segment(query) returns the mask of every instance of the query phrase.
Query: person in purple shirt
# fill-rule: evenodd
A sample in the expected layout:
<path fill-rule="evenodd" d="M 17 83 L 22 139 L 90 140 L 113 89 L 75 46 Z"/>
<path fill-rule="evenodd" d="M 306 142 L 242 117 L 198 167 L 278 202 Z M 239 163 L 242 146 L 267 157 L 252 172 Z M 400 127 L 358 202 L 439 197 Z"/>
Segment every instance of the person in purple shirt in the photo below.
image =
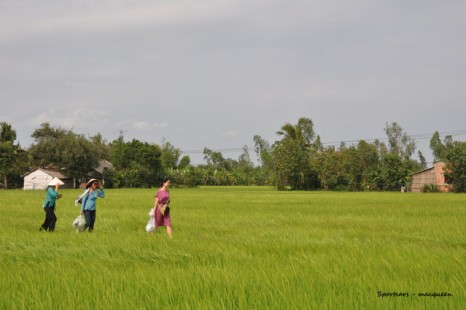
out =
<path fill-rule="evenodd" d="M 159 226 L 164 226 L 167 228 L 167 233 L 170 238 L 172 238 L 172 231 L 171 224 L 170 209 L 168 205 L 170 201 L 170 195 L 168 189 L 170 185 L 170 181 L 166 178 L 162 180 L 162 186 L 157 190 L 155 197 L 154 209 L 155 232 Z M 161 212 L 161 208 L 166 205 L 167 207 L 165 211 L 163 215 Z"/>

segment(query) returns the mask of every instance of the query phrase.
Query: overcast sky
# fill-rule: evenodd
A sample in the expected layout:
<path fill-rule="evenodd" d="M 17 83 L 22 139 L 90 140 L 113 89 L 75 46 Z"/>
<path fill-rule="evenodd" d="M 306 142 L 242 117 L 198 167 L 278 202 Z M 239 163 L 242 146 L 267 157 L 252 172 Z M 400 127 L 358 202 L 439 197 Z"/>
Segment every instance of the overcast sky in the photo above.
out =
<path fill-rule="evenodd" d="M 272 143 L 279 137 L 274 133 L 287 122 L 295 124 L 300 117 L 312 118 L 316 132 L 324 143 L 385 137 L 385 123 L 397 122 L 410 136 L 435 132 L 454 132 L 454 139 L 464 141 L 466 130 L 466 1 L 393 0 L 381 1 L 366 0 L 338 1 L 310 0 L 196 0 L 0 0 L 0 121 L 7 121 L 17 132 L 18 140 L 25 148 L 32 143 L 31 133 L 45 121 L 81 134 L 95 135 L 100 132 L 109 143 L 123 130 L 127 141 L 135 138 L 145 142 L 161 144 L 164 139 L 181 150 L 240 149 L 247 144 L 254 159 L 253 136 L 257 134 Z M 427 138 L 417 141 L 426 159 L 432 158 Z M 224 152 L 224 156 L 236 159 L 241 154 Z M 191 153 L 192 162 L 202 155 Z"/>

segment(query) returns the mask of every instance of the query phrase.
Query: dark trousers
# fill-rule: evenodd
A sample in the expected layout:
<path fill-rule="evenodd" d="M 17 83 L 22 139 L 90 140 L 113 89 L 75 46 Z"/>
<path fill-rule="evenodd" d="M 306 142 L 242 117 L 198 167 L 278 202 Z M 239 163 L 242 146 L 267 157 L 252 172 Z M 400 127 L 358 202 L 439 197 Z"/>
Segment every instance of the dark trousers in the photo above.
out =
<path fill-rule="evenodd" d="M 56 225 L 57 218 L 54 211 L 55 211 L 55 206 L 51 206 L 53 207 L 48 207 L 44 208 L 44 210 L 46 214 L 45 220 L 41 227 L 42 228 L 49 231 L 49 232 L 53 232 L 55 228 L 55 223 Z"/>
<path fill-rule="evenodd" d="M 85 228 L 84 230 L 88 228 L 89 226 L 89 231 L 91 231 L 94 229 L 94 225 L 96 218 L 96 210 L 85 210 L 84 213 L 86 219 L 86 223 Z"/>

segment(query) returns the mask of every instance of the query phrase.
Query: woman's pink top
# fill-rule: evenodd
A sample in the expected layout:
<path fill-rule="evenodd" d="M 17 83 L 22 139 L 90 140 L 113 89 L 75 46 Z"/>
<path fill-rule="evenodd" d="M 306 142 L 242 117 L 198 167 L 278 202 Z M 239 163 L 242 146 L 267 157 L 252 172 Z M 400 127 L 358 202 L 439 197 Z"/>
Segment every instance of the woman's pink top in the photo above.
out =
<path fill-rule="evenodd" d="M 165 216 L 161 214 L 160 209 L 161 205 L 162 205 L 166 204 L 169 200 L 169 191 L 159 189 L 156 194 L 156 198 L 158 199 L 158 204 L 156 207 L 155 216 L 154 218 L 156 227 L 163 226 L 171 226 L 171 221 L 170 214 L 165 215 Z"/>

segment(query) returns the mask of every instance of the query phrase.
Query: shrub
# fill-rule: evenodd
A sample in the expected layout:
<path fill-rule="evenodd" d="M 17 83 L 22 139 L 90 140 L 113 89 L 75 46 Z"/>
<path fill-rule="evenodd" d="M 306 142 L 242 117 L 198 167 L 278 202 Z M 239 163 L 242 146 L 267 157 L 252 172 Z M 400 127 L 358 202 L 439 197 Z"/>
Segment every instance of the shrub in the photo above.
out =
<path fill-rule="evenodd" d="M 421 192 L 426 193 L 433 193 L 440 192 L 439 186 L 435 184 L 426 184 L 422 186 L 421 191 Z"/>

